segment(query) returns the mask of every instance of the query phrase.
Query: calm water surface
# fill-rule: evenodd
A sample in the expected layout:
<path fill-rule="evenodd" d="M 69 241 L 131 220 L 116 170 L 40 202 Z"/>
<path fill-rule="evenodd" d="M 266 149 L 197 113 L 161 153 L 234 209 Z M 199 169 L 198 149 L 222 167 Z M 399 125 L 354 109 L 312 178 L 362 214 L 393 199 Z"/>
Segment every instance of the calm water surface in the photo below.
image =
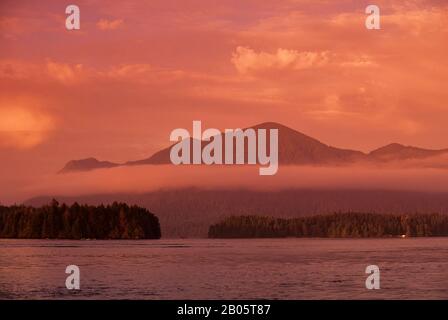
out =
<path fill-rule="evenodd" d="M 0 299 L 322 299 L 448 299 L 448 238 L 423 238 L 419 239 L 377 239 L 345 240 L 323 239 L 275 239 L 221 240 L 211 239 L 124 241 L 7 240 L 0 240 Z M 65 267 L 71 264 L 79 265 L 81 272 L 81 291 L 70 291 L 65 288 Z M 365 286 L 365 267 L 372 264 L 379 265 L 381 273 L 381 290 L 367 290 Z"/>

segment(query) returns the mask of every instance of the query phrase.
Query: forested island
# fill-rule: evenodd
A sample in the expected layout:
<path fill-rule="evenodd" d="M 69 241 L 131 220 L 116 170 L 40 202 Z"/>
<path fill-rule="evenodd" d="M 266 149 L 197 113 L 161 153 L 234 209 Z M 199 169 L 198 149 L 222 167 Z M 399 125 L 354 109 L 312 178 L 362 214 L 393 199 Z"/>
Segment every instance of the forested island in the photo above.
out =
<path fill-rule="evenodd" d="M 448 215 L 440 214 L 382 214 L 347 212 L 287 219 L 259 216 L 231 216 L 214 225 L 210 226 L 208 234 L 209 238 L 269 238 L 294 237 L 352 238 L 410 237 L 448 236 Z"/>
<path fill-rule="evenodd" d="M 92 206 L 75 203 L 71 206 L 61 205 L 54 199 L 51 204 L 36 208 L 29 206 L 0 206 L 0 238 L 47 239 L 159 239 L 161 235 L 159 220 L 154 214 L 150 213 L 147 209 L 116 202 L 111 205 Z"/>

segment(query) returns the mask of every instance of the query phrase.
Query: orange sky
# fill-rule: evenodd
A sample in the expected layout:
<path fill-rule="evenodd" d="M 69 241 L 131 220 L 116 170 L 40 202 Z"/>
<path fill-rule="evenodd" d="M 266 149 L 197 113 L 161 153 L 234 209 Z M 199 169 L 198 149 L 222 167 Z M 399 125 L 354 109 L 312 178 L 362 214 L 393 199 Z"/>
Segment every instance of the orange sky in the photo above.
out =
<path fill-rule="evenodd" d="M 2 1 L 0 6 L 0 175 L 14 174 L 16 180 L 26 175 L 57 172 L 68 160 L 91 156 L 118 162 L 143 158 L 169 144 L 169 134 L 174 128 L 185 127 L 191 129 L 192 120 L 201 120 L 206 127 L 227 128 L 245 127 L 265 121 L 277 121 L 334 146 L 368 151 L 391 142 L 398 142 L 430 148 L 448 148 L 448 62 L 448 6 L 444 0 L 374 1 L 381 8 L 381 30 L 367 30 L 364 25 L 366 7 L 371 1 L 347 0 L 238 0 L 222 1 L 204 0 L 182 1 L 159 0 L 109 1 L 73 1 L 81 9 L 81 31 L 65 30 L 65 3 L 60 1 Z"/>

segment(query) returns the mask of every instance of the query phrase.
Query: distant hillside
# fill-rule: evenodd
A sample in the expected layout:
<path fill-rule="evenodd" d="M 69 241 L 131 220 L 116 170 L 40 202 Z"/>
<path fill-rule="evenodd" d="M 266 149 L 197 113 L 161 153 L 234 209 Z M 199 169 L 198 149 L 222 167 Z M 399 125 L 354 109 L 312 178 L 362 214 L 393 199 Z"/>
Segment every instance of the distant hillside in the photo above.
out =
<path fill-rule="evenodd" d="M 97 239 L 157 239 L 161 237 L 160 227 L 158 218 L 146 209 L 115 202 L 111 205 L 105 206 L 97 206 L 79 205 L 75 203 L 69 207 L 64 204 L 60 205 L 54 200 L 49 204 L 38 208 L 27 206 L 14 206 L 8 207 L 0 206 L 0 238 L 59 239 L 80 239 L 84 238 Z"/>
<path fill-rule="evenodd" d="M 409 214 L 403 215 L 348 212 L 288 219 L 258 216 L 237 216 L 229 217 L 214 225 L 210 226 L 209 233 L 209 238 L 267 238 L 290 237 L 359 238 L 402 237 L 417 237 L 448 236 L 448 215 L 434 214 Z"/>
<path fill-rule="evenodd" d="M 405 146 L 397 143 L 393 143 L 388 145 L 381 148 L 375 150 L 369 153 L 369 158 L 373 160 L 386 161 L 400 160 L 411 159 L 420 159 L 438 156 L 443 154 L 448 153 L 448 149 L 436 150 L 431 150 L 419 148 L 411 146 Z"/>
<path fill-rule="evenodd" d="M 305 190 L 297 189 L 277 191 L 223 190 L 205 190 L 189 189 L 165 190 L 139 194 L 102 194 L 71 197 L 64 197 L 56 195 L 31 199 L 25 204 L 36 206 L 50 203 L 53 196 L 61 201 L 70 204 L 75 202 L 93 205 L 111 204 L 115 201 L 122 202 L 146 208 L 152 212 L 156 212 L 161 224 L 163 237 L 171 238 L 194 237 L 207 237 L 209 225 L 217 223 L 226 217 L 233 215 L 248 215 L 271 216 L 281 218 L 292 218 L 320 214 L 327 214 L 339 211 L 346 212 L 350 211 L 403 214 L 418 212 L 423 213 L 429 213 L 438 212 L 442 214 L 448 214 L 448 193 L 433 193 L 402 191 L 378 190 Z"/>
<path fill-rule="evenodd" d="M 347 165 L 359 162 L 381 163 L 390 161 L 428 158 L 448 153 L 448 149 L 436 150 L 430 150 L 397 144 L 391 144 L 373 151 L 367 154 L 360 151 L 339 148 L 327 145 L 315 139 L 295 130 L 277 123 L 271 122 L 267 122 L 251 127 L 256 130 L 261 129 L 278 129 L 279 143 L 279 165 Z M 63 173 L 115 167 L 119 165 L 127 166 L 142 165 L 149 165 L 170 164 L 170 150 L 174 144 L 155 153 L 151 156 L 145 159 L 130 161 L 120 164 L 104 161 L 99 161 L 94 158 L 69 161 L 60 172 Z M 208 141 L 201 141 L 202 147 L 210 143 Z M 244 152 L 247 160 L 247 147 Z"/>
<path fill-rule="evenodd" d="M 97 159 L 93 158 L 86 158 L 88 159 L 75 160 L 69 161 L 59 172 L 59 173 L 63 173 L 79 171 L 88 171 L 96 169 L 105 168 L 110 168 L 119 166 L 119 165 L 111 162 L 105 161 L 98 161 Z"/>

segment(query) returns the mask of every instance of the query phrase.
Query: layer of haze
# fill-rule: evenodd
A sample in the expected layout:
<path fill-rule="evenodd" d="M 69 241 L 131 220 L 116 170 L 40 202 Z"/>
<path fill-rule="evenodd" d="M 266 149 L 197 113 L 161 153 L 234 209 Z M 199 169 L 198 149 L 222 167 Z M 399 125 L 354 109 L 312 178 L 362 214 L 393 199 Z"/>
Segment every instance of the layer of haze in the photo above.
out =
<path fill-rule="evenodd" d="M 289 166 L 281 167 L 276 176 L 258 176 L 258 166 L 179 166 L 163 165 L 161 166 L 146 166 L 124 167 L 69 174 L 41 176 L 21 181 L 15 185 L 14 179 L 6 179 L 1 181 L 2 199 L 5 203 L 20 202 L 39 195 L 52 196 L 68 196 L 113 193 L 143 193 L 163 189 L 196 187 L 203 189 L 231 189 L 270 190 L 275 191 L 294 188 L 305 189 L 331 189 L 400 190 L 434 192 L 448 192 L 448 170 L 442 169 L 407 169 L 352 167 L 313 167 L 305 166 L 301 167 Z"/>

